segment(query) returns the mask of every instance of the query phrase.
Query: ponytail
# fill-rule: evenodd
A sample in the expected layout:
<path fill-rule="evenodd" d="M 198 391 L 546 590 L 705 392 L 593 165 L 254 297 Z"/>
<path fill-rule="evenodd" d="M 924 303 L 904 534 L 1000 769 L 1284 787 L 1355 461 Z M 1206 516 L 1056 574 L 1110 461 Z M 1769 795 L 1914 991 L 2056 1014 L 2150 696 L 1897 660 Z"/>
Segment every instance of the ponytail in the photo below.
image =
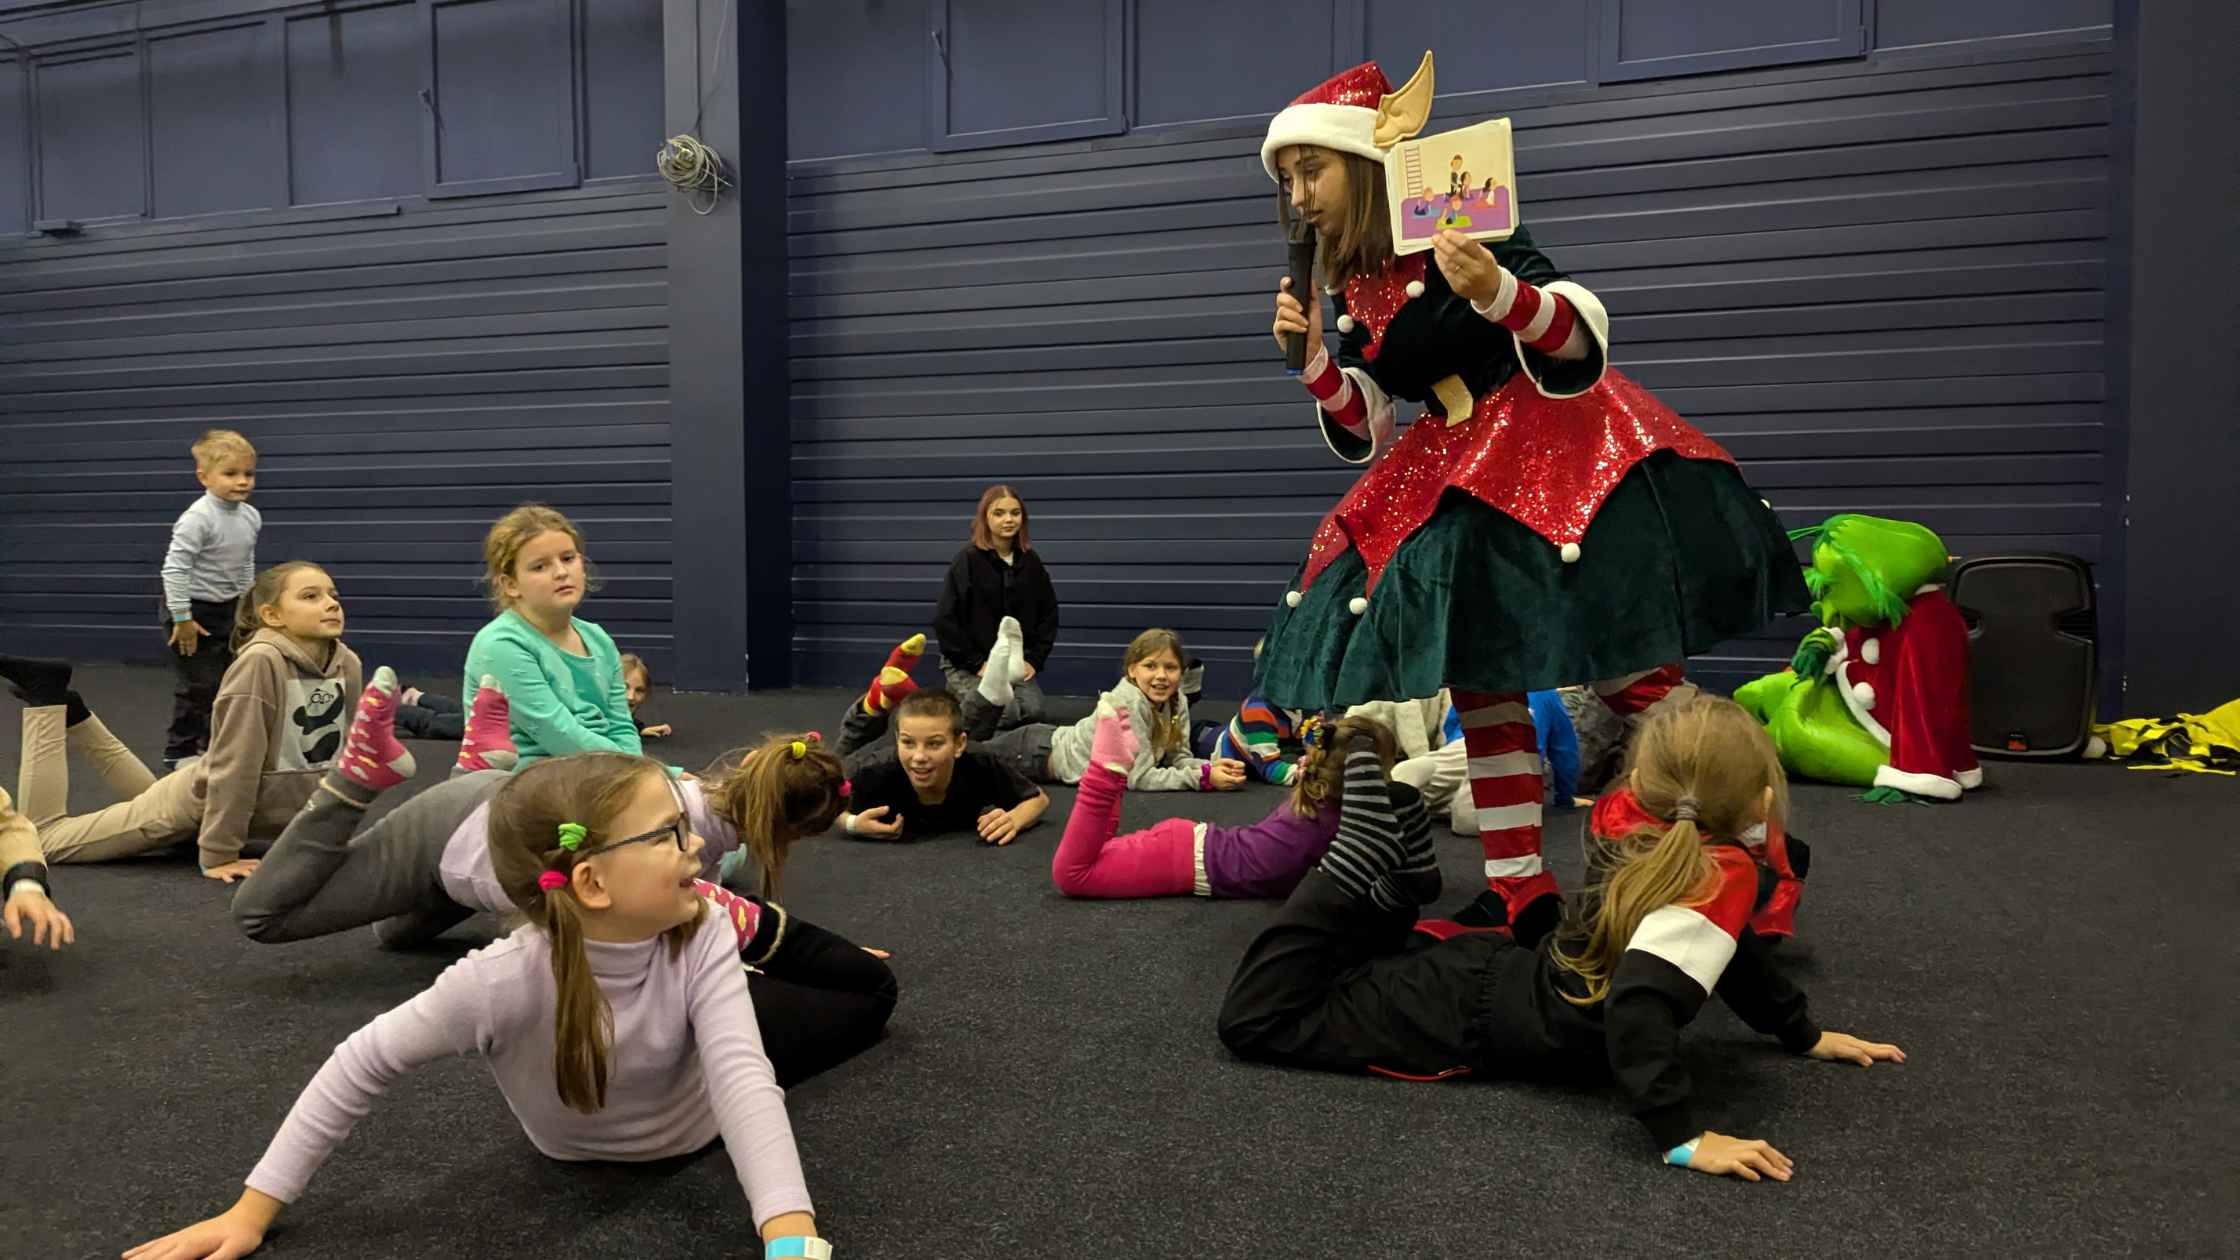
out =
<path fill-rule="evenodd" d="M 550 942 L 550 961 L 555 987 L 554 1050 L 555 1083 L 559 1097 L 569 1107 L 586 1115 L 604 1108 L 613 1030 L 612 1009 L 591 973 L 580 916 L 572 896 L 550 894 L 542 898 L 545 913 L 541 924 Z"/>
<path fill-rule="evenodd" d="M 718 781 L 711 797 L 718 812 L 738 830 L 742 846 L 754 857 L 761 875 L 763 896 L 775 900 L 781 895 L 783 869 L 793 844 L 802 837 L 819 834 L 831 827 L 845 806 L 846 772 L 840 759 L 824 747 L 817 732 L 772 735 L 754 749 L 724 755 L 707 777 Z"/>
<path fill-rule="evenodd" d="M 1579 927 L 1552 951 L 1555 961 L 1584 981 L 1585 996 L 1564 995 L 1584 1007 L 1604 1001 L 1620 960 L 1643 921 L 1661 907 L 1703 905 L 1717 890 L 1717 868 L 1705 850 L 1706 841 L 1737 838 L 1758 821 L 1780 822 L 1786 815 L 1786 778 L 1764 727 L 1731 700 L 1706 695 L 1652 709 L 1634 739 L 1627 780 L 1639 806 L 1653 818 L 1669 820 L 1660 833 L 1651 827 L 1598 851 L 1616 855 L 1602 883 L 1588 890 Z"/>
<path fill-rule="evenodd" d="M 1576 953 L 1560 946 L 1554 952 L 1555 961 L 1585 981 L 1586 996 L 1564 995 L 1575 1004 L 1589 1007 L 1605 1000 L 1617 965 L 1641 922 L 1654 910 L 1681 903 L 1703 890 L 1713 877 L 1713 866 L 1702 845 L 1702 835 L 1693 819 L 1681 819 L 1671 824 L 1653 846 L 1635 852 L 1620 863 L 1602 887 L 1584 939 Z"/>
<path fill-rule="evenodd" d="M 1299 733 L 1306 749 L 1293 784 L 1291 804 L 1295 813 L 1302 818 L 1312 818 L 1341 799 L 1345 769 L 1345 750 L 1356 733 L 1368 733 L 1373 739 L 1387 778 L 1398 759 L 1398 739 L 1390 727 L 1382 721 L 1365 716 L 1349 717 L 1333 723 L 1317 714 L 1302 722 Z"/>

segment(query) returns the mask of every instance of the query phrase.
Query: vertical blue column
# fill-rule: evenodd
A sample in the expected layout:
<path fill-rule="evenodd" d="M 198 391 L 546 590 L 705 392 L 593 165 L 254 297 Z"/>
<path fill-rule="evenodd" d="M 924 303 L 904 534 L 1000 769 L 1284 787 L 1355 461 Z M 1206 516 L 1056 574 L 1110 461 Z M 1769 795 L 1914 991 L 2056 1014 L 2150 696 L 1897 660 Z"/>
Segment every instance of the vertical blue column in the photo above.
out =
<path fill-rule="evenodd" d="M 791 554 L 787 342 L 785 5 L 766 0 L 664 0 L 667 134 L 692 132 L 724 157 L 731 182 L 710 214 L 697 214 L 682 193 L 673 195 L 668 221 L 675 683 L 679 689 L 722 691 L 787 686 L 791 676 Z"/>

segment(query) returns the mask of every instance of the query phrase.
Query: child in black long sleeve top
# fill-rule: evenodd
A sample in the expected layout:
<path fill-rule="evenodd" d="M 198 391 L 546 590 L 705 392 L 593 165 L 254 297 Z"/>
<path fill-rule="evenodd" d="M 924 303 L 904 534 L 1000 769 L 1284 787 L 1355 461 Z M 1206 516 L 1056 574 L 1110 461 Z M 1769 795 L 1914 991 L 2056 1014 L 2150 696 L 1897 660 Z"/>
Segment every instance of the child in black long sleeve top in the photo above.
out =
<path fill-rule="evenodd" d="M 987 488 L 976 510 L 969 544 L 956 553 L 936 608 L 935 627 L 946 685 L 960 697 L 973 691 L 995 645 L 1002 618 L 1015 617 L 1022 628 L 1025 677 L 1012 683 L 1013 698 L 1000 717 L 999 730 L 1042 720 L 1044 696 L 1036 680 L 1053 650 L 1059 623 L 1058 603 L 1049 575 L 1031 541 L 1023 502 L 1004 484 Z"/>
<path fill-rule="evenodd" d="M 1564 1078 L 1606 1074 L 1614 1079 L 1667 1162 L 1709 1173 L 1788 1180 L 1791 1161 L 1768 1144 L 1712 1132 L 1678 1049 L 1680 1032 L 1714 993 L 1752 1027 L 1797 1054 L 1862 1064 L 1905 1059 L 1899 1048 L 1819 1029 L 1801 992 L 1765 965 L 1764 945 L 1749 925 L 1760 888 L 1757 863 L 1735 840 L 1762 822 L 1777 828 L 1785 812 L 1785 778 L 1763 729 L 1730 701 L 1705 697 L 1655 713 L 1638 734 L 1628 791 L 1662 829 L 1603 840 L 1607 875 L 1576 903 L 1560 929 L 1541 940 L 1520 942 L 1495 932 L 1465 933 L 1439 942 L 1414 930 L 1417 907 L 1436 893 L 1438 877 L 1420 804 L 1406 786 L 1384 789 L 1379 775 L 1348 776 L 1344 815 L 1351 823 L 1240 964 L 1219 1020 L 1220 1036 L 1241 1057 L 1333 1070 L 1431 1078 L 1465 1073 Z"/>

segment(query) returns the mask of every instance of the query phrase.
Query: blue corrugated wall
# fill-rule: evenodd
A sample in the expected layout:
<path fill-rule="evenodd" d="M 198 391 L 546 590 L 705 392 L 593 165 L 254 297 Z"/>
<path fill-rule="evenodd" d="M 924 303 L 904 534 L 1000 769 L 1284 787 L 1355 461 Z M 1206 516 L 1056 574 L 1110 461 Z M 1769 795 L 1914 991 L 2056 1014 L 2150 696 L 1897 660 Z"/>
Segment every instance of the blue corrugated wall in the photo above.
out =
<path fill-rule="evenodd" d="M 802 679 L 855 684 L 895 639 L 922 627 L 979 488 L 1000 478 L 1023 488 L 1067 611 L 1051 685 L 1080 691 L 1109 682 L 1121 643 L 1146 624 L 1174 625 L 1216 666 L 1216 692 L 1242 686 L 1247 655 L 1312 526 L 1352 475 L 1325 453 L 1264 332 L 1280 252 L 1255 151 L 1267 108 L 1335 66 L 1371 54 L 1398 68 L 1427 44 L 1441 50 L 1440 129 L 1506 113 L 1518 123 L 1524 211 L 1542 245 L 1611 305 L 1619 363 L 1727 443 L 1791 524 L 1850 508 L 1925 519 L 1962 551 L 2053 546 L 2117 567 L 2124 432 L 2105 385 L 2111 169 L 2109 0 L 1827 0 L 1724 0 L 1680 24 L 1590 0 L 1483 8 L 1346 0 L 1199 6 L 1150 0 L 1072 0 L 1016 22 L 996 0 L 832 0 L 788 7 L 793 638 Z M 738 495 L 746 472 L 670 455 L 669 286 L 708 283 L 668 235 L 669 194 L 612 177 L 643 171 L 662 118 L 662 6 L 653 0 L 203 0 L 177 7 L 1 3 L 0 231 L 59 214 L 92 221 L 81 235 L 0 244 L 0 639 L 83 656 L 150 655 L 162 530 L 194 492 L 183 446 L 208 423 L 248 428 L 264 448 L 265 558 L 311 554 L 343 578 L 359 641 L 414 669 L 448 670 L 481 616 L 474 544 L 487 520 L 519 498 L 548 497 L 586 522 L 609 586 L 586 611 L 660 661 L 672 639 L 672 495 Z M 1785 656 L 1793 626 L 1698 661 L 1705 680 L 1731 684 Z M 783 589 L 752 591 L 755 624 L 786 620 Z M 750 417 L 680 416 L 686 436 Z M 689 64 L 720 85 L 724 53 Z M 725 573 L 697 551 L 681 574 Z"/>
<path fill-rule="evenodd" d="M 584 525 L 608 574 L 596 616 L 622 644 L 664 660 L 668 646 L 670 484 L 664 191 L 637 187 L 370 208 L 293 223 L 284 214 L 229 228 L 156 224 L 108 230 L 84 240 L 0 244 L 0 625 L 11 648 L 93 658 L 153 657 L 161 651 L 156 576 L 175 516 L 199 493 L 187 447 L 206 426 L 241 428 L 259 447 L 260 561 L 307 557 L 332 568 L 351 619 L 350 642 L 377 660 L 449 677 L 488 611 L 477 589 L 481 536 L 495 516 L 527 497 L 552 501 Z"/>
<path fill-rule="evenodd" d="M 1123 643 L 1144 625 L 1168 624 L 1215 664 L 1215 689 L 1241 687 L 1250 650 L 1317 520 L 1354 476 L 1322 448 L 1301 389 L 1282 373 L 1266 328 L 1282 256 L 1253 124 L 1057 146 L 794 165 L 791 245 L 797 645 L 806 679 L 854 683 L 896 638 L 921 628 L 981 486 L 1000 480 L 1020 487 L 1063 602 L 1065 629 L 1049 672 L 1060 689 L 1109 683 Z M 1725 443 L 1790 525 L 1851 509 L 1923 520 L 1960 552 L 2049 547 L 2103 560 L 2109 535 L 2103 341 L 2110 155 L 2108 56 L 2040 52 L 2017 59 L 1905 67 L 1853 65 L 1725 74 L 1501 111 L 1515 118 L 1524 217 L 1551 258 L 1600 293 L 1613 313 L 1614 361 Z M 1798 627 L 1781 626 L 1695 663 L 1705 682 L 1729 686 L 1786 658 Z M 1475 122 L 1488 112 L 1442 104 L 1433 130 Z"/>

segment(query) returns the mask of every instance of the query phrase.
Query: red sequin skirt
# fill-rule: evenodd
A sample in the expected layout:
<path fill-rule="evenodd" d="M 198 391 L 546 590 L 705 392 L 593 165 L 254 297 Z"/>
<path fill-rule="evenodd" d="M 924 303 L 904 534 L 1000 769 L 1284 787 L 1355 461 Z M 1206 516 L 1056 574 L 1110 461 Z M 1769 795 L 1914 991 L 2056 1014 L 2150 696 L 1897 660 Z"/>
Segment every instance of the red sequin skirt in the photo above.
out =
<path fill-rule="evenodd" d="M 1548 399 L 1523 372 L 1477 403 L 1467 421 L 1451 425 L 1434 414 L 1418 418 L 1317 527 L 1300 587 L 1306 590 L 1337 554 L 1351 547 L 1366 566 L 1372 591 L 1390 557 L 1432 516 L 1447 490 L 1460 490 L 1515 520 L 1557 547 L 1581 542 L 1602 502 L 1636 463 L 1659 450 L 1669 450 L 1685 458 L 1733 463 L 1730 454 L 1637 384 L 1612 369 L 1590 391 L 1567 399 Z"/>

